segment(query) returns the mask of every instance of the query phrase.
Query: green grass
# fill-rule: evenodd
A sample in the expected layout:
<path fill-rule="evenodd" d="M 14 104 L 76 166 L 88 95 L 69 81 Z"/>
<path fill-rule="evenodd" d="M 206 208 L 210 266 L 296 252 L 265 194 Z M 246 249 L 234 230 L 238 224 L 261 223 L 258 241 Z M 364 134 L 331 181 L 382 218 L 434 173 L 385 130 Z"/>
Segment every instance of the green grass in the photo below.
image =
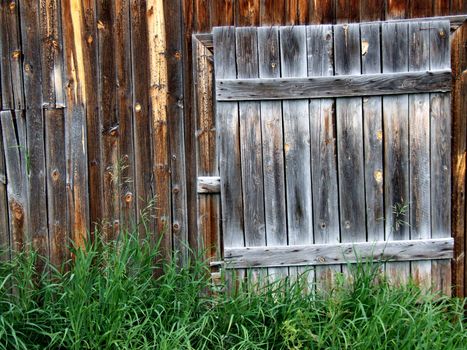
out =
<path fill-rule="evenodd" d="M 173 263 L 163 265 L 164 273 L 161 277 L 153 278 L 157 251 L 146 239 L 141 242 L 133 235 L 124 234 L 119 242 L 111 244 L 96 243 L 88 245 L 86 252 L 76 249 L 74 264 L 68 272 L 60 273 L 49 266 L 49 275 L 38 276 L 34 269 L 36 259 L 41 259 L 35 254 L 18 254 L 13 261 L 0 264 L 0 349 L 246 349 L 463 349 L 467 343 L 466 322 L 464 314 L 464 301 L 432 295 L 423 295 L 415 286 L 391 287 L 379 274 L 377 265 L 360 263 L 352 268 L 352 282 L 344 282 L 342 277 L 336 281 L 336 287 L 327 294 L 303 292 L 300 281 L 294 283 L 286 281 L 259 288 L 246 283 L 235 293 L 212 293 L 207 267 L 200 259 L 194 259 L 182 270 Z"/>

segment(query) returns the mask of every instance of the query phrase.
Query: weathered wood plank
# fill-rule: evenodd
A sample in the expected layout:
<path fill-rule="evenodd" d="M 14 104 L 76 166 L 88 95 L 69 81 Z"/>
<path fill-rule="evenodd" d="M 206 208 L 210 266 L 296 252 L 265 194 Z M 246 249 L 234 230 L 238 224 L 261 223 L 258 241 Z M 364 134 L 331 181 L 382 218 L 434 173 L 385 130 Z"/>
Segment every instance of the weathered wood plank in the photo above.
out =
<path fill-rule="evenodd" d="M 408 0 L 386 0 L 386 14 L 385 18 L 388 19 L 402 19 L 407 17 L 407 6 L 409 2 Z"/>
<path fill-rule="evenodd" d="M 170 161 L 169 156 L 170 151 L 168 125 L 168 79 L 167 60 L 165 56 L 167 51 L 166 28 L 164 13 L 164 5 L 162 0 L 152 0 L 147 3 L 148 8 L 147 15 L 149 59 L 150 108 L 150 112 L 153 129 L 152 140 L 154 153 L 153 166 L 154 192 L 156 200 L 156 219 L 155 224 L 156 230 L 156 234 L 161 240 L 160 246 L 163 254 L 166 258 L 170 257 L 172 248 L 171 221 Z"/>
<path fill-rule="evenodd" d="M 365 161 L 364 165 L 365 171 L 366 224 L 367 228 L 367 237 L 368 241 L 373 241 L 384 240 L 384 204 L 383 171 L 383 140 L 382 97 L 374 97 L 363 98 L 363 125 L 364 149 Z M 360 26 L 361 36 L 361 50 L 362 74 L 373 74 L 381 72 L 381 51 L 380 24 L 363 24 Z"/>
<path fill-rule="evenodd" d="M 13 254 L 22 250 L 30 240 L 28 232 L 27 207 L 27 181 L 29 169 L 29 165 L 26 158 L 26 122 L 24 116 L 21 111 L 16 112 L 8 111 L 0 111 L 3 141 L 3 150 L 5 157 L 5 163 L 7 183 L 8 209 L 10 240 L 10 248 Z"/>
<path fill-rule="evenodd" d="M 218 26 L 225 26 L 234 25 L 234 4 L 235 0 L 218 0 L 214 1 L 211 1 L 211 27 Z"/>
<path fill-rule="evenodd" d="M 446 259 L 453 256 L 453 238 L 438 239 L 385 241 L 330 244 L 323 244 L 270 247 L 250 247 L 225 249 L 225 268 L 271 267 L 278 266 L 316 266 L 333 264 L 354 263 L 362 260 L 377 261 L 388 261 L 407 262 L 413 260 L 423 260 Z"/>
<path fill-rule="evenodd" d="M 267 245 L 287 245 L 286 201 L 284 163 L 284 150 L 282 116 L 282 109 L 281 102 L 277 101 L 263 101 L 260 106 L 261 112 L 261 125 L 262 143 L 264 182 L 264 202 L 266 233 L 266 239 Z M 264 78 L 280 77 L 280 71 L 279 32 L 277 27 L 270 27 L 268 28 L 258 28 L 258 35 L 259 77 Z M 272 280 L 287 276 L 288 268 L 276 269 L 270 268 L 268 273 Z"/>
<path fill-rule="evenodd" d="M 113 29 L 114 41 L 114 49 L 116 73 L 116 96 L 117 112 L 119 123 L 119 134 L 120 156 L 121 167 L 119 170 L 119 184 L 121 193 L 119 198 L 120 212 L 120 224 L 122 228 L 132 229 L 135 223 L 136 210 L 134 197 L 135 193 L 134 181 L 135 176 L 134 157 L 133 130 L 133 115 L 131 87 L 131 55 L 127 54 L 131 52 L 130 31 L 130 12 L 129 1 L 125 0 L 116 0 L 114 3 L 114 25 Z"/>
<path fill-rule="evenodd" d="M 434 0 L 431 0 L 427 1 L 408 1 L 407 8 L 407 17 L 412 18 L 428 17 L 432 16 L 433 10 L 433 4 Z"/>
<path fill-rule="evenodd" d="M 336 23 L 345 23 L 360 22 L 360 7 L 359 0 L 336 0 Z"/>
<path fill-rule="evenodd" d="M 69 233 L 67 229 L 66 181 L 65 135 L 65 117 L 63 109 L 48 109 L 44 111 L 46 151 L 47 194 L 47 200 L 48 222 L 50 245 L 50 261 L 55 267 L 60 268 L 68 259 L 69 252 L 67 248 L 69 244 Z"/>
<path fill-rule="evenodd" d="M 63 66 L 62 43 L 61 39 L 62 35 L 61 31 L 60 8 L 60 1 L 54 0 L 39 0 L 39 8 L 41 45 L 42 79 L 42 103 L 45 108 L 63 107 L 65 102 L 63 80 Z"/>
<path fill-rule="evenodd" d="M 337 143 L 339 190 L 340 228 L 340 236 L 341 242 L 357 242 L 366 240 L 365 191 L 363 140 L 362 97 L 354 97 L 350 98 L 336 98 Z M 361 70 L 360 55 L 360 27 L 356 24 L 334 26 L 334 49 L 335 75 L 350 74 L 360 74 Z"/>
<path fill-rule="evenodd" d="M 317 24 L 331 24 L 335 22 L 335 8 L 336 4 L 334 0 L 322 0 L 318 2 L 316 1 L 309 1 L 310 9 L 309 7 L 310 15 L 310 23 Z"/>
<path fill-rule="evenodd" d="M 152 178 L 152 157 L 150 129 L 151 126 L 149 114 L 149 96 L 148 89 L 149 83 L 147 71 L 148 69 L 148 43 L 146 13 L 146 2 L 142 2 L 138 0 L 131 0 L 130 6 L 131 40 L 132 89 L 134 146 L 134 161 L 135 167 L 134 182 L 135 190 L 134 197 L 136 209 L 138 232 L 143 239 L 147 234 L 154 231 L 154 223 L 152 219 L 148 217 L 143 217 L 143 213 L 154 208 L 148 208 L 153 199 Z"/>
<path fill-rule="evenodd" d="M 86 135 L 87 99 L 92 79 L 90 65 L 84 62 L 90 62 L 89 52 L 86 48 L 86 39 L 84 35 L 84 27 L 85 11 L 82 3 L 77 0 L 62 3 L 62 16 L 66 88 L 65 93 L 67 107 L 65 111 L 65 129 L 67 172 L 67 180 L 66 178 L 70 230 L 75 246 L 83 247 L 89 228 L 89 208 L 87 154 Z"/>
<path fill-rule="evenodd" d="M 86 41 L 85 49 L 88 56 L 88 61 L 89 77 L 86 81 L 86 122 L 87 128 L 86 132 L 88 159 L 89 207 L 90 235 L 93 240 L 95 232 L 103 217 L 103 183 L 102 160 L 102 119 L 99 110 L 98 100 L 99 96 L 99 82 L 98 51 L 98 28 L 96 28 L 96 2 L 93 0 L 85 0 L 83 3 L 86 10 L 84 14 L 84 37 Z"/>
<path fill-rule="evenodd" d="M 424 94 L 409 95 L 409 182 L 409 196 L 410 210 L 409 219 L 411 239 L 431 239 L 431 202 L 430 167 L 430 107 L 429 94 Z M 429 24 L 413 22 L 409 24 L 409 71 L 429 70 Z M 426 289 L 429 289 L 431 282 L 431 262 L 413 262 L 411 266 L 411 275 L 415 282 Z"/>
<path fill-rule="evenodd" d="M 384 161 L 385 233 L 385 240 L 406 240 L 410 238 L 410 230 L 408 225 L 409 201 L 409 173 L 408 164 L 409 158 L 408 141 L 408 116 L 409 110 L 408 95 L 400 95 L 396 96 L 383 96 L 384 147 L 385 152 Z M 382 72 L 404 72 L 408 70 L 408 23 L 387 23 L 382 25 Z M 410 274 L 410 265 L 406 263 L 387 263 L 386 268 L 388 278 L 396 284 L 407 282 Z"/>
<path fill-rule="evenodd" d="M 279 25 L 285 23 L 285 14 L 286 16 L 285 6 L 286 0 L 260 0 L 260 23 L 262 26 L 271 25 Z"/>
<path fill-rule="evenodd" d="M 233 102 L 220 102 L 216 104 L 217 124 L 217 129 L 219 137 L 219 146 L 218 144 L 221 182 L 222 220 L 224 247 L 244 246 L 243 234 L 237 234 L 243 231 L 243 203 L 239 192 L 242 187 L 239 136 L 238 103 Z M 214 28 L 215 62 L 215 73 L 216 79 L 225 78 L 236 78 L 235 51 L 235 30 L 232 26 L 223 28 Z"/>
<path fill-rule="evenodd" d="M 360 0 L 360 17 L 361 21 L 373 21 L 384 20 L 385 12 L 385 0 Z"/>
<path fill-rule="evenodd" d="M 339 222 L 337 168 L 336 122 L 334 113 L 335 103 L 333 99 L 309 100 L 310 126 L 310 137 L 312 172 L 313 215 L 314 243 L 318 244 L 339 242 L 340 237 Z M 333 28 L 329 25 L 307 27 L 308 76 L 332 76 L 334 71 L 333 38 Z M 316 279 L 317 287 L 330 290 L 335 278 L 335 273 L 341 270 L 340 265 L 316 268 Z"/>
<path fill-rule="evenodd" d="M 258 26 L 260 17 L 260 0 L 236 0 L 235 18 L 235 22 L 237 26 Z"/>
<path fill-rule="evenodd" d="M 263 79 L 222 79 L 216 82 L 216 97 L 218 101 L 255 100 L 298 99 L 337 97 L 366 96 L 391 95 L 436 91 L 449 92 L 451 88 L 450 69 L 441 70 L 414 72 L 356 75 L 346 74 L 330 77 L 312 77 L 297 79 L 285 78 Z"/>
<path fill-rule="evenodd" d="M 103 0 L 98 0 L 96 6 L 98 53 L 98 94 L 99 118 L 102 125 L 102 158 L 101 162 L 102 190 L 102 232 L 104 240 L 112 240 L 118 234 L 120 216 L 119 211 L 119 202 L 120 190 L 118 184 L 119 142 L 119 123 L 116 111 L 116 77 L 114 59 L 114 49 L 113 28 L 114 24 L 113 15 L 113 3 Z"/>
<path fill-rule="evenodd" d="M 173 237 L 173 250 L 179 254 L 178 262 L 182 265 L 187 261 L 188 224 L 187 219 L 187 191 L 185 162 L 184 125 L 185 116 L 183 108 L 183 70 L 181 58 L 182 44 L 181 11 L 180 2 L 176 1 L 168 2 L 164 8 L 164 15 L 166 19 L 166 49 L 167 69 L 170 73 L 167 80 L 168 96 L 167 112 L 169 117 L 168 120 L 168 129 L 170 144 L 170 162 L 172 217 L 172 224 L 171 229 Z"/>
<path fill-rule="evenodd" d="M 3 1 L 0 5 L 0 25 L 0 41 L 1 63 L 0 61 L 2 105 L 3 109 L 19 110 L 25 108 L 24 100 L 23 81 L 23 69 L 22 62 L 23 54 L 21 46 L 21 38 L 19 16 L 19 7 L 17 1 Z"/>
<path fill-rule="evenodd" d="M 37 87 L 41 86 L 41 50 L 39 16 L 39 5 L 35 0 L 21 1 L 20 11 L 23 60 L 24 78 L 24 91 L 26 107 L 27 150 L 29 162 L 28 187 L 28 228 L 31 235 L 33 249 L 43 256 L 49 256 L 46 192 L 44 125 L 42 109 L 42 91 Z M 42 262 L 38 262 L 38 270 L 42 269 Z M 85 172 L 83 176 L 87 177 Z"/>
<path fill-rule="evenodd" d="M 197 202 L 197 226 L 196 245 L 192 245 L 197 251 L 207 251 L 208 258 L 215 258 L 221 248 L 220 211 L 220 181 L 216 149 L 216 123 L 213 105 L 214 66 L 213 55 L 206 46 L 194 37 L 193 42 L 193 56 L 194 60 L 193 73 L 193 79 L 195 87 L 194 96 L 194 116 L 196 123 L 197 147 L 197 174 L 198 178 L 197 191 L 200 194 L 210 190 L 211 195 L 198 195 Z"/>
<path fill-rule="evenodd" d="M 431 208 L 432 238 L 442 238 L 451 236 L 451 137 L 450 94 L 432 93 L 430 97 L 431 123 L 431 193 L 432 197 Z M 431 23 L 429 32 L 430 34 L 430 67 L 437 69 L 450 67 L 449 21 L 440 21 Z M 433 285 L 435 289 L 441 291 L 447 295 L 451 295 L 451 270 L 450 261 L 432 262 L 432 273 Z"/>
<path fill-rule="evenodd" d="M 442 0 L 433 0 L 433 15 L 436 16 L 445 16 L 450 14 L 450 1 Z"/>
<path fill-rule="evenodd" d="M 311 176 L 310 129 L 308 105 L 308 101 L 283 101 L 283 121 L 285 168 L 287 215 L 288 243 L 292 245 L 305 244 L 310 244 L 314 241 L 313 232 L 313 222 Z M 282 77 L 307 77 L 306 27 L 301 26 L 293 27 L 280 27 L 280 46 L 281 71 Z M 290 269 L 289 273 L 293 276 L 294 270 Z"/>
<path fill-rule="evenodd" d="M 467 99 L 464 97 L 467 93 L 467 75 L 465 71 L 467 68 L 467 24 L 465 24 L 452 35 L 451 45 L 452 51 L 451 57 L 452 63 L 453 86 L 452 97 L 452 149 L 451 153 L 452 171 L 452 200 L 451 204 L 452 218 L 452 235 L 455 241 L 455 255 L 453 261 L 453 282 L 455 295 L 459 297 L 465 296 L 464 274 L 466 257 L 465 252 L 465 216 L 466 212 L 465 197 L 466 161 L 467 139 L 467 118 L 464 117 L 467 112 Z"/>
<path fill-rule="evenodd" d="M 5 158 L 5 152 L 3 144 L 3 138 L 1 124 L 2 121 L 0 117 L 0 262 L 7 261 L 10 257 L 10 234 L 8 216 L 8 209 L 7 186 L 7 182 Z"/>
<path fill-rule="evenodd" d="M 309 19 L 309 2 L 306 0 L 286 0 L 285 3 L 285 7 L 284 11 L 285 15 L 285 24 L 290 25 L 304 24 L 308 23 Z M 282 22 L 277 22 L 274 24 L 279 24 Z"/>
<path fill-rule="evenodd" d="M 246 246 L 265 245 L 265 238 L 264 199 L 264 188 L 262 162 L 262 144 L 261 129 L 260 106 L 259 102 L 239 102 L 240 134 L 241 167 L 242 171 L 242 194 L 244 205 L 244 216 L 245 242 Z M 256 29 L 252 28 L 237 28 L 236 33 L 237 76 L 240 78 L 257 78 L 259 73 L 258 62 L 258 51 Z"/>

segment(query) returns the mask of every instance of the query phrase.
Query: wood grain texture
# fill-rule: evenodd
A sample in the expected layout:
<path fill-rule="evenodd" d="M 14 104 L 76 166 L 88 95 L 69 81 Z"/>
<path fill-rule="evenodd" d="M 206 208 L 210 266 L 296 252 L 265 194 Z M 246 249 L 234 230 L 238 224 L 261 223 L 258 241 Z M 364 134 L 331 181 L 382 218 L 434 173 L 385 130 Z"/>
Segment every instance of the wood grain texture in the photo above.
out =
<path fill-rule="evenodd" d="M 309 100 L 310 126 L 310 137 L 312 172 L 313 219 L 314 235 L 315 244 L 340 242 L 338 195 L 337 168 L 337 157 L 335 103 L 333 99 Z M 329 24 L 321 26 L 307 26 L 307 52 L 308 76 L 332 76 L 334 72 L 333 29 Z M 317 288 L 330 290 L 335 280 L 335 273 L 342 269 L 339 265 L 323 267 L 316 267 L 316 282 Z"/>
<path fill-rule="evenodd" d="M 113 33 L 114 39 L 114 50 L 116 81 L 116 111 L 119 122 L 119 138 L 120 152 L 119 159 L 120 163 L 119 176 L 120 196 L 119 200 L 120 212 L 120 227 L 127 229 L 132 229 L 134 225 L 134 220 L 136 212 L 135 203 L 135 189 L 134 184 L 135 178 L 134 155 L 133 132 L 133 116 L 131 82 L 131 56 L 130 35 L 130 5 L 128 0 L 115 0 L 113 17 L 114 21 Z"/>
<path fill-rule="evenodd" d="M 336 0 L 336 23 L 345 23 L 360 22 L 360 11 L 359 0 Z"/>
<path fill-rule="evenodd" d="M 451 100 L 450 94 L 430 93 L 431 127 L 431 192 L 432 196 L 431 213 L 432 237 L 434 238 L 451 237 L 451 156 L 451 118 L 450 114 L 451 106 L 450 104 Z M 450 45 L 448 31 L 449 33 L 449 22 L 445 21 L 432 22 L 430 28 L 430 68 L 446 68 L 450 67 Z M 432 262 L 432 271 L 433 285 L 435 289 L 440 291 L 447 295 L 451 295 L 451 270 L 450 261 L 442 261 L 438 262 Z"/>
<path fill-rule="evenodd" d="M 361 21 L 370 21 L 385 20 L 385 0 L 360 0 L 360 17 Z"/>
<path fill-rule="evenodd" d="M 66 142 L 67 176 L 66 180 L 70 230 L 75 246 L 83 247 L 89 227 L 89 210 L 87 157 L 86 132 L 86 110 L 87 92 L 90 88 L 91 76 L 90 65 L 84 64 L 89 61 L 89 53 L 86 47 L 86 39 L 84 35 L 84 9 L 80 1 L 75 0 L 68 2 L 62 3 L 62 15 L 66 88 L 65 92 L 67 108 L 65 112 L 65 136 Z"/>
<path fill-rule="evenodd" d="M 452 235 L 455 241 L 455 253 L 453 263 L 453 282 L 455 294 L 460 297 L 465 296 L 465 285 L 464 281 L 465 261 L 465 212 L 466 208 L 465 203 L 465 189 L 467 137 L 467 121 L 465 117 L 467 100 L 464 96 L 467 94 L 467 74 L 464 72 L 467 67 L 467 26 L 465 23 L 460 29 L 453 33 L 451 41 L 451 62 L 453 78 L 452 105 L 452 149 L 451 153 L 452 171 L 452 200 L 451 204 L 452 216 Z"/>
<path fill-rule="evenodd" d="M 48 108 L 59 107 L 63 107 L 65 102 L 63 79 L 63 60 L 61 40 L 62 35 L 61 30 L 60 2 L 56 0 L 39 0 L 40 33 L 41 39 L 42 85 L 42 102 L 43 106 Z"/>
<path fill-rule="evenodd" d="M 67 261 L 69 257 L 69 252 L 67 248 L 69 241 L 69 233 L 67 225 L 66 184 L 66 165 L 65 142 L 65 114 L 63 109 L 49 109 L 44 111 L 46 150 L 47 198 L 47 204 L 50 252 L 50 261 L 55 267 L 60 269 L 63 263 Z"/>
<path fill-rule="evenodd" d="M 22 1 L 20 8 L 23 61 L 24 77 L 24 91 L 26 106 L 26 124 L 27 142 L 26 146 L 29 162 L 28 185 L 27 189 L 28 195 L 28 228 L 31 235 L 33 249 L 43 256 L 49 256 L 46 192 L 44 135 L 44 125 L 42 109 L 42 91 L 37 88 L 41 83 L 41 42 L 38 35 L 40 31 L 38 2 L 32 1 Z M 43 269 L 42 262 L 38 262 L 38 270 Z M 85 170 L 82 177 L 87 177 Z"/>
<path fill-rule="evenodd" d="M 401 95 L 397 96 L 383 96 L 384 147 L 385 152 L 384 159 L 384 170 L 385 224 L 385 240 L 405 240 L 410 238 L 410 230 L 407 224 L 409 205 L 409 183 L 408 164 L 409 158 L 408 141 L 408 116 L 409 110 L 408 95 Z M 408 23 L 387 23 L 382 25 L 382 72 L 404 72 L 408 70 Z M 407 282 L 410 274 L 410 265 L 406 263 L 387 263 L 386 268 L 388 278 L 395 284 Z"/>
<path fill-rule="evenodd" d="M 212 194 L 216 193 L 220 193 L 221 179 L 219 176 L 199 176 L 198 179 L 197 192 L 200 193 L 208 193 Z"/>
<path fill-rule="evenodd" d="M 211 24 L 210 16 L 210 12 L 211 8 L 208 0 L 194 0 L 194 10 L 196 14 L 195 17 L 196 30 L 199 32 L 209 32 Z M 166 19 L 169 20 L 169 18 Z"/>
<path fill-rule="evenodd" d="M 272 25 L 284 24 L 285 20 L 286 12 L 285 5 L 287 1 L 283 0 L 260 0 L 260 22 L 261 26 Z"/>
<path fill-rule="evenodd" d="M 407 6 L 409 2 L 410 1 L 404 0 L 386 0 L 386 14 L 385 16 L 386 20 L 393 19 L 399 19 L 406 18 L 407 16 Z"/>
<path fill-rule="evenodd" d="M 181 58 L 182 46 L 182 29 L 179 25 L 181 21 L 181 9 L 178 1 L 174 1 L 166 4 L 164 8 L 164 15 L 166 19 L 166 39 L 167 45 L 166 49 L 167 67 L 168 72 L 172 72 L 168 77 L 168 99 L 167 112 L 169 117 L 168 122 L 168 128 L 170 144 L 170 166 L 172 218 L 172 223 L 171 230 L 173 237 L 173 250 L 179 254 L 178 264 L 182 265 L 186 263 L 188 251 L 186 243 L 188 239 L 187 204 L 187 195 L 185 155 L 184 134 L 184 124 L 185 116 L 183 108 L 183 70 Z"/>
<path fill-rule="evenodd" d="M 236 4 L 235 11 L 235 24 L 238 26 L 258 26 L 260 22 L 260 0 L 235 0 Z"/>
<path fill-rule="evenodd" d="M 10 235 L 8 215 L 8 209 L 7 186 L 7 177 L 5 159 L 5 152 L 3 144 L 3 138 L 1 125 L 2 121 L 0 117 L 0 262 L 9 260 L 10 256 Z"/>
<path fill-rule="evenodd" d="M 430 105 L 429 94 L 416 94 L 409 96 L 409 182 L 409 198 L 410 208 L 409 219 L 411 240 L 431 238 L 431 200 L 430 155 Z M 409 24 L 409 71 L 428 70 L 429 66 L 430 47 L 429 42 L 429 24 L 413 22 Z M 411 275 L 415 282 L 428 290 L 431 284 L 431 262 L 413 262 L 411 266 Z"/>
<path fill-rule="evenodd" d="M 10 247 L 12 255 L 24 249 L 30 241 L 27 216 L 27 177 L 29 169 L 26 157 L 26 124 L 24 116 L 21 111 L 14 112 L 10 111 L 0 111 L 3 141 L 3 150 L 5 157 L 5 164 L 7 181 L 8 215 L 10 238 Z"/>
<path fill-rule="evenodd" d="M 363 143 L 363 130 L 362 101 L 361 97 L 336 99 L 337 143 L 339 187 L 339 199 L 341 242 L 351 242 L 366 240 L 365 195 L 365 190 Z M 360 26 L 355 24 L 347 25 L 334 26 L 334 47 L 335 75 L 350 74 L 357 74 L 361 73 L 360 52 Z"/>
<path fill-rule="evenodd" d="M 382 97 L 373 97 L 363 98 L 363 121 L 364 153 L 366 214 L 367 237 L 368 241 L 373 241 L 384 240 L 384 191 L 383 160 L 383 136 L 382 103 Z M 380 24 L 360 24 L 361 38 L 361 52 L 362 74 L 381 73 L 381 28 Z"/>
<path fill-rule="evenodd" d="M 323 0 L 321 1 L 313 1 L 309 2 L 310 8 L 309 7 L 310 15 L 310 23 L 317 24 L 330 24 L 335 23 L 335 7 L 336 5 L 334 0 Z"/>
<path fill-rule="evenodd" d="M 346 74 L 341 76 L 304 78 L 248 79 L 228 79 L 216 81 L 216 97 L 218 101 L 251 100 L 262 100 L 301 99 L 331 97 L 369 96 L 394 95 L 435 91 L 451 91 L 451 73 L 449 69 L 444 70 L 396 73 L 356 75 Z"/>
<path fill-rule="evenodd" d="M 222 25 L 226 26 L 234 24 L 234 6 L 235 0 L 218 0 L 214 1 L 211 1 L 211 27 L 218 26 L 222 26 Z"/>
<path fill-rule="evenodd" d="M 265 238 L 264 199 L 264 190 L 262 160 L 262 143 L 260 109 L 260 104 L 257 102 L 239 102 L 240 138 L 241 165 L 242 173 L 242 194 L 244 205 L 244 214 L 245 242 L 246 246 L 265 245 Z M 236 52 L 237 76 L 240 78 L 253 78 L 258 77 L 259 72 L 258 63 L 258 50 L 256 29 L 250 28 L 238 28 L 236 31 Z"/>
<path fill-rule="evenodd" d="M 282 116 L 282 109 L 281 102 L 277 101 L 273 102 L 267 102 L 263 101 L 260 106 L 261 112 L 261 123 L 264 187 L 264 200 L 266 239 L 267 245 L 287 245 L 286 201 L 285 184 L 284 151 Z M 280 61 L 280 56 L 279 31 L 277 27 L 272 27 L 268 28 L 258 28 L 258 39 L 259 78 L 268 78 L 279 77 L 281 72 Z M 280 269 L 269 269 L 268 272 L 271 280 L 287 276 L 287 268 Z"/>
<path fill-rule="evenodd" d="M 114 24 L 112 3 L 107 1 L 97 1 L 96 7 L 97 29 L 98 68 L 98 101 L 99 123 L 101 123 L 101 142 L 102 154 L 100 174 L 102 178 L 102 196 L 103 200 L 102 211 L 102 234 L 104 240 L 110 240 L 117 235 L 120 221 L 119 207 L 119 202 L 120 190 L 118 184 L 119 142 L 119 127 L 118 116 L 116 112 L 116 79 L 114 49 L 113 28 Z M 91 167 L 92 171 L 98 172 L 96 168 Z"/>
<path fill-rule="evenodd" d="M 21 35 L 19 11 L 19 7 L 17 1 L 3 1 L 0 5 L 0 46 L 1 60 L 0 64 L 1 100 L 3 109 L 19 110 L 25 108 L 24 100 L 23 81 L 23 69 L 22 65 L 23 54 L 21 44 Z"/>
<path fill-rule="evenodd" d="M 407 8 L 407 17 L 413 18 L 428 17 L 429 17 L 433 15 L 433 4 L 434 0 L 429 0 L 431 1 L 408 1 Z M 444 1 L 447 2 L 449 1 Z"/>
<path fill-rule="evenodd" d="M 147 15 L 149 59 L 150 109 L 151 120 L 153 129 L 152 140 L 154 153 L 153 164 L 154 194 L 156 199 L 155 228 L 156 241 L 160 240 L 160 245 L 162 253 L 165 258 L 170 258 L 173 244 L 171 233 L 171 214 L 170 157 L 168 125 L 168 81 L 167 60 L 165 56 L 167 51 L 167 42 L 164 12 L 164 5 L 162 0 L 152 0 L 147 3 L 148 8 Z"/>
<path fill-rule="evenodd" d="M 317 265 L 323 265 L 349 263 L 355 263 L 362 260 L 377 261 L 400 261 L 445 259 L 453 256 L 453 238 L 445 238 L 443 239 L 432 239 L 413 241 L 409 240 L 366 242 L 331 244 L 322 244 L 275 247 L 250 247 L 225 249 L 225 268 L 267 267 Z"/>

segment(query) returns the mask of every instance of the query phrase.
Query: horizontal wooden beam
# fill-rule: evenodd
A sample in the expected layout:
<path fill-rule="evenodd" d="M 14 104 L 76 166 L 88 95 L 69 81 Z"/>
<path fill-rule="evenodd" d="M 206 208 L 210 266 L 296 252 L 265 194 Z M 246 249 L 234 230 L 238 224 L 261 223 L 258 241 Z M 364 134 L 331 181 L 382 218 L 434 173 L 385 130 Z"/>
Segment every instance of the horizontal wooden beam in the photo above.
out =
<path fill-rule="evenodd" d="M 453 258 L 453 238 L 443 239 L 409 240 L 328 244 L 320 244 L 301 246 L 251 247 L 225 248 L 224 261 L 211 263 L 213 265 L 223 264 L 227 268 L 279 267 L 284 266 L 307 266 L 354 263 L 358 261 L 404 261 L 449 259 Z"/>
<path fill-rule="evenodd" d="M 197 192 L 201 194 L 209 194 L 220 193 L 220 177 L 216 176 L 205 176 L 203 177 L 198 177 L 197 186 Z"/>
<path fill-rule="evenodd" d="M 433 71 L 373 74 L 324 77 L 292 78 L 258 79 L 222 79 L 216 81 L 216 97 L 218 101 L 272 100 L 325 98 L 334 97 L 371 96 L 432 92 L 445 92 L 451 90 L 451 69 Z"/>
<path fill-rule="evenodd" d="M 380 21 L 360 22 L 360 24 L 388 23 L 411 22 L 420 22 L 435 21 L 446 20 L 450 21 L 450 28 L 451 32 L 453 32 L 467 20 L 467 15 L 462 14 L 462 15 L 443 16 L 427 17 L 418 18 L 402 19 L 397 19 L 384 21 Z M 208 49 L 213 49 L 213 38 L 211 33 L 199 33 L 197 34 L 193 34 L 197 40 L 201 41 Z"/>

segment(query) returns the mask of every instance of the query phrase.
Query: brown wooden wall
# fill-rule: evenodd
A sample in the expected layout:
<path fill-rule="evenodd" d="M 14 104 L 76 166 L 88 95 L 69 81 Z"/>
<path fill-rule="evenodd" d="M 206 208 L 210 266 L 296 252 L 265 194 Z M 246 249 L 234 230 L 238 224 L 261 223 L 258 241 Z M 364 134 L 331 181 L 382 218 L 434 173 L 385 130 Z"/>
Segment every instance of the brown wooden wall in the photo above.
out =
<path fill-rule="evenodd" d="M 209 32 L 214 25 L 258 25 L 350 22 L 463 14 L 467 13 L 467 0 L 201 0 L 1 0 L 0 5 L 0 92 L 1 107 L 0 168 L 0 243 L 19 250 L 27 242 L 58 264 L 69 255 L 65 248 L 68 236 L 81 245 L 88 231 L 101 233 L 107 239 L 113 239 L 119 228 L 131 225 L 142 211 L 149 219 L 149 229 L 162 233 L 162 245 L 167 253 L 173 249 L 184 252 L 184 240 L 196 246 L 196 127 L 193 115 L 192 33 Z M 460 114 L 454 120 L 453 165 L 454 207 L 453 222 L 458 254 L 464 249 L 465 213 L 464 183 L 465 169 L 465 121 Z M 454 71 L 455 81 L 454 95 L 465 96 L 465 30 L 453 39 L 453 56 L 464 66 Z M 464 257 L 459 257 L 454 274 L 458 294 L 463 294 Z M 458 98 L 453 106 L 454 111 L 465 110 L 465 99 Z M 144 209 L 154 197 L 155 203 L 150 211 Z M 94 230 L 98 221 L 103 230 Z"/>

